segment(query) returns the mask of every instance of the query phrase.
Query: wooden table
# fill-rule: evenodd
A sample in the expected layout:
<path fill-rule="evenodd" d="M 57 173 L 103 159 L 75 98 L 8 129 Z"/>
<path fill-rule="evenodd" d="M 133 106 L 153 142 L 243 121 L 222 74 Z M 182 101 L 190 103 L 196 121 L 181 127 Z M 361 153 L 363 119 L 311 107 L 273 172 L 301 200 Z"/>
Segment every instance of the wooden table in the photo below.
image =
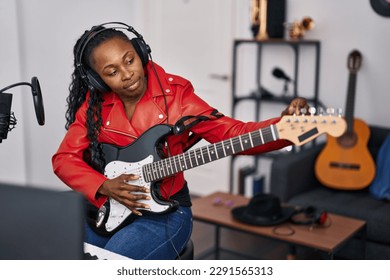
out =
<path fill-rule="evenodd" d="M 289 243 L 289 244 L 307 247 L 319 250 L 328 253 L 330 258 L 334 258 L 334 253 L 344 245 L 346 241 L 355 236 L 358 232 L 362 232 L 362 251 L 363 259 L 365 256 L 365 247 L 366 225 L 366 221 L 351 218 L 330 213 L 328 213 L 328 226 L 319 226 L 313 227 L 309 225 L 295 225 L 288 222 L 277 226 L 255 226 L 243 223 L 234 219 L 231 213 L 232 206 L 234 207 L 248 204 L 249 199 L 241 195 L 235 195 L 221 192 L 217 192 L 207 196 L 194 199 L 192 208 L 194 220 L 204 222 L 216 226 L 215 243 L 215 248 L 216 258 L 219 259 L 220 243 L 220 228 L 227 228 Z"/>

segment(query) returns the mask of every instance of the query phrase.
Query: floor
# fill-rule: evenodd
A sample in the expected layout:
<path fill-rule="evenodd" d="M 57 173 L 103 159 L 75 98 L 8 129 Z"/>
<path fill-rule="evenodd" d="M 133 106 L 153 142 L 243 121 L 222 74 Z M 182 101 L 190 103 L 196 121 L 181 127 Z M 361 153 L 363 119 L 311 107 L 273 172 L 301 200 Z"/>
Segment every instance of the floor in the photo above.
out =
<path fill-rule="evenodd" d="M 242 233 L 227 229 L 221 229 L 221 246 L 224 250 L 221 250 L 219 259 L 230 260 L 253 259 L 286 259 L 289 248 L 284 244 Z M 194 221 L 194 224 L 192 238 L 194 245 L 194 251 L 195 259 L 217 259 L 214 253 L 204 256 L 207 252 L 211 251 L 214 245 L 214 233 L 215 231 L 213 226 L 200 222 Z"/>

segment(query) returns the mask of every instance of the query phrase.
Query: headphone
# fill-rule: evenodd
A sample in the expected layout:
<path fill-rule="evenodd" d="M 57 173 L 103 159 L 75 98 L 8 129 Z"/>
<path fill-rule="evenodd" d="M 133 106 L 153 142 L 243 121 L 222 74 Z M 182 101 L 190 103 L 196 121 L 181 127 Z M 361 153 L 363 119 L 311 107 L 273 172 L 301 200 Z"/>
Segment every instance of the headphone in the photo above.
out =
<path fill-rule="evenodd" d="M 149 60 L 151 49 L 147 43 L 144 40 L 142 35 L 136 31 L 133 27 L 121 22 L 109 22 L 94 26 L 81 37 L 80 42 L 77 48 L 75 56 L 76 66 L 83 80 L 87 83 L 91 91 L 95 89 L 101 92 L 106 92 L 111 90 L 109 86 L 104 82 L 96 72 L 91 69 L 88 69 L 83 66 L 82 61 L 84 51 L 89 42 L 98 34 L 109 29 L 119 30 L 118 29 L 126 30 L 135 35 L 136 37 L 130 40 L 135 50 L 140 58 L 142 62 L 143 67 L 145 67 Z"/>
<path fill-rule="evenodd" d="M 291 217 L 291 221 L 293 224 L 302 225 L 324 225 L 327 220 L 328 216 L 327 212 L 326 211 L 318 210 L 316 207 L 310 206 L 302 208 L 296 210 Z"/>

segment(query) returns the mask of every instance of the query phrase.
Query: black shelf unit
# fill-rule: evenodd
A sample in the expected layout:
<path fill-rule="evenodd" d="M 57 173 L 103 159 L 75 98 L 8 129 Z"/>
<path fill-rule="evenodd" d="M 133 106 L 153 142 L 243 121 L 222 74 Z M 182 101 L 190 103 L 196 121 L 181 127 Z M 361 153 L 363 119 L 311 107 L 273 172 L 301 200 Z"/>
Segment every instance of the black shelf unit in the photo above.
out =
<path fill-rule="evenodd" d="M 255 102 L 255 121 L 259 121 L 261 102 L 275 102 L 289 104 L 291 100 L 299 96 L 298 91 L 300 57 L 301 49 L 305 47 L 311 47 L 315 49 L 314 81 L 313 98 L 304 97 L 316 107 L 324 105 L 319 100 L 319 79 L 320 59 L 321 45 L 319 40 L 296 40 L 274 39 L 262 40 L 238 39 L 234 41 L 233 52 L 232 79 L 232 117 L 235 117 L 236 106 L 242 101 L 249 100 Z M 261 58 L 264 52 L 263 48 L 272 45 L 284 46 L 292 48 L 294 57 L 293 91 L 292 96 L 275 96 L 263 87 L 261 81 Z M 255 73 L 256 77 L 256 90 L 246 95 L 237 96 L 237 70 L 238 50 L 240 45 L 256 45 L 256 69 Z M 234 162 L 237 157 L 237 155 L 231 157 L 230 162 L 230 184 L 229 189 L 230 193 L 233 193 L 234 181 Z M 261 155 L 256 155 L 255 166 L 249 170 L 257 171 L 258 163 L 257 157 L 260 156 L 273 158 L 273 157 L 281 155 L 277 153 L 268 153 Z M 250 175 L 250 171 L 246 170 L 245 176 Z M 238 193 L 242 193 L 241 189 Z"/>

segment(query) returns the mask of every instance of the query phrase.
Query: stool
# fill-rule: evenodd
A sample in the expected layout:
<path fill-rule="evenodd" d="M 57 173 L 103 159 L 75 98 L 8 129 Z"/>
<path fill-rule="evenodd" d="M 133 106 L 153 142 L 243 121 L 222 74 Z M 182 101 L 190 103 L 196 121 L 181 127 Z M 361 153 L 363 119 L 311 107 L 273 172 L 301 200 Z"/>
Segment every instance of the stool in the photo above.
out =
<path fill-rule="evenodd" d="M 187 243 L 186 245 L 179 255 L 180 256 L 175 259 L 177 260 L 193 260 L 194 258 L 194 248 L 193 241 L 190 239 Z"/>

